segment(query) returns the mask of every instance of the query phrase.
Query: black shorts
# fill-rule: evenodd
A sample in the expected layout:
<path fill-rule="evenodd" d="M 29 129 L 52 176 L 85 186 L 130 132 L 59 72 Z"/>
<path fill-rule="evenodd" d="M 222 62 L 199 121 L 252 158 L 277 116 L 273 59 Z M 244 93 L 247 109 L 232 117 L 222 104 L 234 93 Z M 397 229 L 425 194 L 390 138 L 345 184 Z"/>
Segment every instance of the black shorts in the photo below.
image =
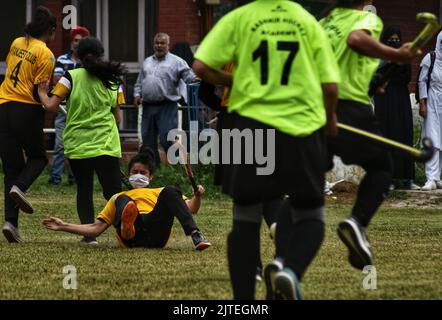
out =
<path fill-rule="evenodd" d="M 329 138 L 327 144 L 327 170 L 333 169 L 333 155 L 339 156 L 345 165 L 358 165 L 362 167 L 366 170 L 374 167 L 383 169 L 387 171 L 392 171 L 392 162 L 390 152 L 383 146 L 377 144 L 372 140 L 339 128 L 339 133 L 337 137 Z M 338 122 L 352 126 L 378 135 L 382 135 L 378 122 L 373 110 L 372 106 L 353 101 L 343 100 L 339 100 L 336 112 L 337 114 Z"/>
<path fill-rule="evenodd" d="M 295 137 L 275 130 L 274 172 L 269 175 L 257 175 L 257 168 L 262 168 L 267 165 L 260 165 L 255 161 L 251 164 L 244 164 L 244 153 L 245 145 L 244 138 L 241 142 L 241 150 L 242 160 L 241 164 L 232 164 L 232 150 L 229 164 L 222 164 L 222 177 L 221 181 L 223 192 L 231 196 L 236 204 L 243 205 L 250 205 L 268 201 L 287 195 L 294 197 L 293 206 L 300 209 L 307 209 L 316 208 L 324 204 L 324 189 L 325 161 L 326 157 L 324 133 L 321 129 L 305 137 Z M 256 141 L 256 129 L 275 129 L 260 122 L 231 113 L 223 115 L 223 129 L 251 129 L 253 136 L 253 145 Z M 268 154 L 266 144 L 264 144 L 264 155 Z M 263 141 L 267 141 L 265 132 Z M 224 146 L 228 142 L 222 140 Z"/>

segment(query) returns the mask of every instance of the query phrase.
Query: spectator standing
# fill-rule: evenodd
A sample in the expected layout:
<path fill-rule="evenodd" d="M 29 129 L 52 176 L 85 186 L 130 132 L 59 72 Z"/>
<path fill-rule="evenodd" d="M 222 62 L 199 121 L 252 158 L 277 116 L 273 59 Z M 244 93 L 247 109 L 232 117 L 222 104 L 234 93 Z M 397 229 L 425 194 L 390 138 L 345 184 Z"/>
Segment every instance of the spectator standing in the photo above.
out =
<path fill-rule="evenodd" d="M 425 173 L 427 180 L 426 184 L 422 188 L 423 192 L 442 188 L 442 183 L 440 179 L 442 168 L 442 80 L 442 31 L 437 38 L 435 53 L 436 51 L 434 66 L 430 75 L 429 71 L 431 64 L 431 60 L 430 53 L 425 56 L 421 63 L 421 70 L 419 80 L 420 108 L 420 114 L 424 120 L 422 136 L 430 138 L 433 141 L 435 152 L 433 156 L 425 165 Z M 431 77 L 429 82 L 429 77 Z"/>
<path fill-rule="evenodd" d="M 379 93 L 375 95 L 375 112 L 380 124 L 380 130 L 384 136 L 391 139 L 413 147 L 413 121 L 411 105 L 409 94 L 408 85 L 411 79 L 411 64 L 404 64 L 399 67 L 397 72 L 393 75 L 386 88 L 384 93 Z M 414 183 L 415 173 L 414 161 L 409 157 L 399 153 L 392 152 L 393 168 L 393 183 L 390 188 L 393 189 L 401 184 L 401 182 L 405 182 L 405 189 L 418 190 L 421 188 Z M 396 27 L 390 26 L 385 29 L 381 37 L 382 43 L 394 48 L 399 48 L 402 44 L 402 37 L 400 29 Z"/>
<path fill-rule="evenodd" d="M 169 34 L 159 33 L 154 37 L 154 54 L 146 59 L 138 76 L 134 91 L 134 105 L 138 106 L 142 105 L 142 119 L 141 130 L 142 144 L 146 144 L 154 151 L 156 167 L 160 166 L 160 157 L 158 151 L 158 135 L 161 145 L 166 152 L 173 142 L 167 141 L 167 135 L 169 131 L 178 127 L 178 113 L 177 102 L 180 100 L 181 96 L 178 90 L 179 81 L 182 79 L 187 84 L 195 81 L 196 77 L 194 73 L 185 60 L 169 52 L 170 40 Z"/>

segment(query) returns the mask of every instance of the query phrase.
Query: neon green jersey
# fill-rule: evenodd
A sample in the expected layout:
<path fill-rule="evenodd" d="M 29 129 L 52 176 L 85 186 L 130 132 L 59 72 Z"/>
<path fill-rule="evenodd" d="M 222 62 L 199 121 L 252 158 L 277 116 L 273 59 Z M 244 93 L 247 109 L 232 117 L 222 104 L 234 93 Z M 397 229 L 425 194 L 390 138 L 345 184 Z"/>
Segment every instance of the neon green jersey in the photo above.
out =
<path fill-rule="evenodd" d="M 321 83 L 339 83 L 339 70 L 327 36 L 314 17 L 296 3 L 284 0 L 258 0 L 230 12 L 219 21 L 203 41 L 196 54 L 196 58 L 212 68 L 220 69 L 229 62 L 233 62 L 233 83 L 228 110 L 271 126 L 293 136 L 306 136 L 324 126 L 326 120 Z"/>
<path fill-rule="evenodd" d="M 65 156 L 70 159 L 83 159 L 106 155 L 121 158 L 121 150 L 119 134 L 115 118 L 111 110 L 117 106 L 117 90 L 113 90 L 106 88 L 100 80 L 83 68 L 73 70 L 69 71 L 71 78 L 71 84 L 67 78 L 62 78 L 61 82 L 66 83 L 67 88 L 71 89 L 69 98 L 67 102 L 68 111 L 65 130 L 63 135 Z"/>
<path fill-rule="evenodd" d="M 342 8 L 336 8 L 325 18 L 319 21 L 329 35 L 341 72 L 341 83 L 339 89 L 339 98 L 369 104 L 370 100 L 368 93 L 370 82 L 379 64 L 379 60 L 359 54 L 351 49 L 347 44 L 347 39 L 351 32 L 358 30 L 365 30 L 369 32 L 374 39 L 379 40 L 383 27 L 382 20 L 377 16 L 369 12 L 354 9 Z"/>

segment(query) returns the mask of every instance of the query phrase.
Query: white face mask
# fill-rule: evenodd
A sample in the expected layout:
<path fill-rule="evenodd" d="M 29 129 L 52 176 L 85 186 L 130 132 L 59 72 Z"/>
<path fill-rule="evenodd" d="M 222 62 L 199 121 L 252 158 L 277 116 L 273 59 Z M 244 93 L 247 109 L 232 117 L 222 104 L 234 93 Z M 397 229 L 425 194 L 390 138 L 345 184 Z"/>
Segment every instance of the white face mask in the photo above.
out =
<path fill-rule="evenodd" d="M 149 185 L 150 181 L 148 177 L 144 175 L 140 174 L 134 174 L 129 177 L 129 181 L 133 188 L 145 188 Z"/>

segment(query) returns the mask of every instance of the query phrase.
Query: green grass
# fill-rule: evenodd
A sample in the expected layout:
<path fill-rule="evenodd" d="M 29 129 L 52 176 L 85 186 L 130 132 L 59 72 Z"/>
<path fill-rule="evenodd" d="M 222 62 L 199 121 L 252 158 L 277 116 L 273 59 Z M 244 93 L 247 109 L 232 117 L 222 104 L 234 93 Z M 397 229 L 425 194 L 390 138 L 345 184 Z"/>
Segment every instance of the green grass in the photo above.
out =
<path fill-rule="evenodd" d="M 43 217 L 56 216 L 71 222 L 77 222 L 78 218 L 75 210 L 75 189 L 67 186 L 55 187 L 46 186 L 47 175 L 43 174 L 29 192 L 29 197 L 36 211 L 33 215 L 20 214 L 20 231 L 26 243 L 11 245 L 0 235 L 0 299 L 228 299 L 232 297 L 226 261 L 226 238 L 231 226 L 231 204 L 228 198 L 209 195 L 196 219 L 201 229 L 214 245 L 205 251 L 196 253 L 189 238 L 185 237 L 178 223 L 174 227 L 173 238 L 167 248 L 161 250 L 135 249 L 127 250 L 116 247 L 112 230 L 108 230 L 99 238 L 101 247 L 93 248 L 79 244 L 80 236 L 46 231 L 40 224 Z M 440 210 L 382 209 L 374 220 L 368 232 L 375 255 L 377 271 L 377 290 L 363 290 L 362 285 L 365 274 L 350 267 L 346 258 L 346 253 L 335 232 L 336 225 L 350 210 L 350 204 L 331 202 L 327 206 L 326 238 L 319 254 L 313 262 L 304 279 L 302 286 L 306 299 L 442 299 L 442 293 L 442 214 Z M 63 268 L 66 264 L 76 266 L 78 275 L 78 290 L 63 290 Z M 262 239 L 262 254 L 264 262 L 270 261 L 273 253 L 273 245 L 269 238 L 268 232 L 263 226 Z M 102 208 L 105 203 L 97 186 L 95 197 L 96 212 Z M 263 299 L 265 292 L 263 283 L 257 283 L 257 299 Z M 3 198 L 0 205 L 3 209 Z"/>

